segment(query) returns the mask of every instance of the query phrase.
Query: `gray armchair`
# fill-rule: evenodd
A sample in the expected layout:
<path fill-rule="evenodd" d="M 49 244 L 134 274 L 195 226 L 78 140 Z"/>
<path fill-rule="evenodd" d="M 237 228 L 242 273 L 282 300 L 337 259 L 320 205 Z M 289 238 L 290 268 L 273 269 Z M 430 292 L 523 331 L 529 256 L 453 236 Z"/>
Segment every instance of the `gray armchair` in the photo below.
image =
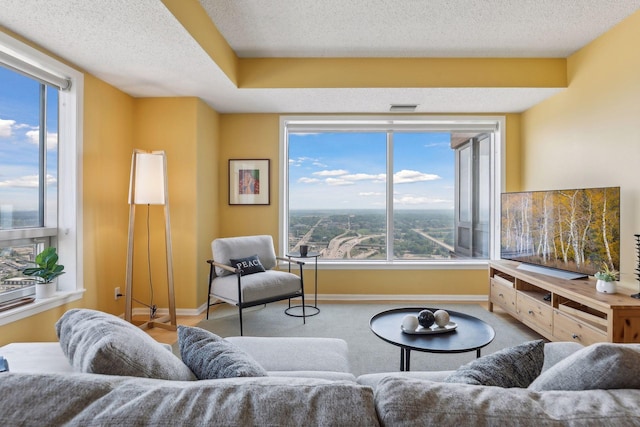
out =
<path fill-rule="evenodd" d="M 206 319 L 208 319 L 210 307 L 222 301 L 239 307 L 240 335 L 243 335 L 243 328 L 242 309 L 281 300 L 302 297 L 303 319 L 305 324 L 304 302 L 303 269 L 304 262 L 276 256 L 272 237 L 268 235 L 258 235 L 215 239 L 212 243 L 213 259 L 206 261 L 210 264 L 209 285 Z M 276 269 L 278 260 L 299 266 L 299 275 Z"/>

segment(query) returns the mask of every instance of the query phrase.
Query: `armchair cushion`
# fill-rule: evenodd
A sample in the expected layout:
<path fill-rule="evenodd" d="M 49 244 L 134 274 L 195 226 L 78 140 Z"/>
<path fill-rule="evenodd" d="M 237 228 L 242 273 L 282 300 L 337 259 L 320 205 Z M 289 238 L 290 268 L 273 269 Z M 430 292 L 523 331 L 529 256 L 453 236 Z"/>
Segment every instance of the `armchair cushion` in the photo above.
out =
<path fill-rule="evenodd" d="M 272 237 L 269 235 L 260 235 L 256 236 L 246 236 L 226 238 L 220 238 L 213 240 L 212 247 L 213 259 L 218 262 L 229 265 L 231 259 L 243 258 L 250 254 L 256 254 L 259 258 L 265 270 L 273 269 L 276 265 L 276 256 Z M 219 267 L 215 267 L 215 272 L 217 276 L 226 276 L 232 273 Z"/>
<path fill-rule="evenodd" d="M 236 259 L 230 259 L 230 265 L 235 268 L 241 270 L 241 276 L 252 274 L 266 271 L 260 260 L 258 255 L 253 255 L 248 257 Z"/>
<path fill-rule="evenodd" d="M 300 277 L 292 273 L 274 270 L 268 270 L 262 273 L 243 276 L 241 282 L 242 302 L 250 302 L 293 293 L 297 291 L 301 290 L 301 284 Z M 237 276 L 214 277 L 211 287 L 211 295 L 234 304 L 238 303 Z"/>

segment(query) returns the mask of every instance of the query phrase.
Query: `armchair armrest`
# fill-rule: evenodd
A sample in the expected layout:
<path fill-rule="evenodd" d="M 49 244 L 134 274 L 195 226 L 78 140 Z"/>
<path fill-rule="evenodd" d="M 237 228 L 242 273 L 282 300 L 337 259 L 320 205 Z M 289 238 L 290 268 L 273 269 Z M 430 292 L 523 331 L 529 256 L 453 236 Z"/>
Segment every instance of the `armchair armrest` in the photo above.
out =
<path fill-rule="evenodd" d="M 305 265 L 305 262 L 284 257 L 276 256 L 276 259 L 280 261 L 286 262 L 290 264 L 304 265 Z"/>
<path fill-rule="evenodd" d="M 223 269 L 235 274 L 239 273 L 239 270 L 235 268 L 228 265 L 217 262 L 212 259 L 208 260 L 206 262 L 213 266 L 222 268 Z"/>

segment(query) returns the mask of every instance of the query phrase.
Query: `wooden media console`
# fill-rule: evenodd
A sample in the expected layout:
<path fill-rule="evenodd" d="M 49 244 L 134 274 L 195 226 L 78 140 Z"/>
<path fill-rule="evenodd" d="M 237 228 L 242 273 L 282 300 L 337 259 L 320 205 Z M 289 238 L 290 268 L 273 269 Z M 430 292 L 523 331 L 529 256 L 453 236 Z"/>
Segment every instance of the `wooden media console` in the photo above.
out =
<path fill-rule="evenodd" d="M 601 342 L 630 343 L 640 343 L 640 300 L 629 296 L 624 289 L 615 294 L 605 294 L 596 291 L 594 278 L 569 280 L 556 278 L 546 275 L 518 269 L 519 262 L 501 260 L 489 262 L 489 310 L 493 311 L 494 303 L 499 306 L 512 316 L 551 341 L 575 341 L 585 345 Z"/>

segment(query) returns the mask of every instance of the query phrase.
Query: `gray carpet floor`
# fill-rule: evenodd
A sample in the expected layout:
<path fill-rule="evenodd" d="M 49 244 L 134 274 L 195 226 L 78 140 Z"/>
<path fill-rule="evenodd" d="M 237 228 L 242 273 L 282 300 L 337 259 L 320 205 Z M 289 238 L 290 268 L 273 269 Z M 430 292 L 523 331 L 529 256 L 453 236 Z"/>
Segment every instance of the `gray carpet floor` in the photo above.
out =
<path fill-rule="evenodd" d="M 418 306 L 414 304 L 381 304 L 363 303 L 359 304 L 319 303 L 320 314 L 306 318 L 306 324 L 299 318 L 288 316 L 283 312 L 287 305 L 280 303 L 274 303 L 243 311 L 244 335 L 266 337 L 270 336 L 285 337 L 325 337 L 342 338 L 348 343 L 351 369 L 356 376 L 366 373 L 399 371 L 400 348 L 383 341 L 372 333 L 369 327 L 369 319 L 377 313 L 392 308 Z M 496 333 L 495 339 L 487 346 L 482 349 L 482 355 L 531 340 L 542 339 L 540 335 L 516 321 L 505 313 L 492 313 L 480 305 L 472 304 L 433 304 L 429 307 L 463 312 L 483 320 L 492 326 Z M 440 370 L 452 370 L 475 359 L 476 355 L 475 351 L 456 354 L 436 354 L 413 351 L 411 355 L 411 370 L 435 371 Z M 239 321 L 237 309 L 226 304 L 221 304 L 210 311 L 209 319 L 201 321 L 197 326 L 223 337 L 239 335 Z"/>

